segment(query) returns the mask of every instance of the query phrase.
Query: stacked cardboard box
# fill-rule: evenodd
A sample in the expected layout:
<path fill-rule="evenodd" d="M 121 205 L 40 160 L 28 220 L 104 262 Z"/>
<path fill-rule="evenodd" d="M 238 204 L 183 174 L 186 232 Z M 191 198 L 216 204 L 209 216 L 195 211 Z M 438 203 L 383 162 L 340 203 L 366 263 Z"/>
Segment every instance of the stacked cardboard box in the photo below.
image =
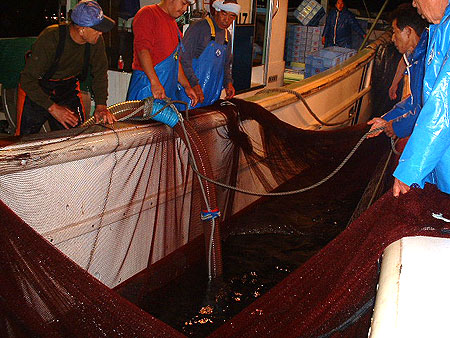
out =
<path fill-rule="evenodd" d="M 300 25 L 294 25 L 290 24 L 292 25 L 288 25 L 286 37 L 285 58 L 287 62 L 305 62 L 305 53 L 307 41 L 307 31 L 308 27 Z"/>
<path fill-rule="evenodd" d="M 341 47 L 333 46 L 334 47 L 329 47 L 310 53 L 305 56 L 305 78 L 312 76 L 337 65 L 341 63 L 350 57 L 356 54 L 356 50 Z"/>
<path fill-rule="evenodd" d="M 316 26 L 318 25 L 321 18 L 325 15 L 325 11 L 321 4 L 315 0 L 305 0 L 301 2 L 301 3 L 294 12 L 294 15 L 303 25 Z"/>
<path fill-rule="evenodd" d="M 289 24 L 287 30 L 286 38 L 285 55 L 285 60 L 290 63 L 293 62 L 305 62 L 305 54 L 313 52 L 318 50 L 322 48 L 321 39 L 322 32 L 323 30 L 323 26 L 318 27 L 314 27 L 306 26 L 295 24 Z"/>

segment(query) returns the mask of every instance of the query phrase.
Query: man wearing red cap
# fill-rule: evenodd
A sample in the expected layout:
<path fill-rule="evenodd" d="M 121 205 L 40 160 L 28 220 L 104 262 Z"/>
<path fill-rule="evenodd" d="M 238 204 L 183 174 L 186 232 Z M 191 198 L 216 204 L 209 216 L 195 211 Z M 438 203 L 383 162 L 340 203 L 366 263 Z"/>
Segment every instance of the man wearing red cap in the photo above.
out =
<path fill-rule="evenodd" d="M 127 100 L 141 100 L 151 96 L 157 99 L 171 98 L 173 100 L 177 100 L 177 88 L 178 82 L 183 86 L 193 105 L 197 104 L 197 97 L 189 83 L 179 62 L 179 54 L 181 46 L 181 35 L 175 19 L 179 17 L 186 11 L 189 4 L 195 0 L 163 0 L 159 4 L 146 6 L 140 9 L 133 20 L 134 44 L 133 72 L 128 91 Z"/>
<path fill-rule="evenodd" d="M 31 56 L 27 60 L 26 65 L 21 74 L 18 104 L 18 127 L 16 133 L 24 135 L 38 133 L 47 120 L 52 130 L 68 129 L 84 122 L 85 115 L 79 89 L 79 80 L 85 79 L 89 65 L 93 76 L 92 87 L 96 104 L 94 115 L 97 122 L 114 123 L 115 117 L 106 109 L 107 91 L 107 73 L 108 65 L 102 33 L 107 32 L 114 27 L 115 22 L 104 14 L 97 2 L 93 0 L 83 0 L 76 5 L 71 14 L 72 23 L 65 25 L 55 25 L 47 27 L 39 36 L 32 48 Z"/>

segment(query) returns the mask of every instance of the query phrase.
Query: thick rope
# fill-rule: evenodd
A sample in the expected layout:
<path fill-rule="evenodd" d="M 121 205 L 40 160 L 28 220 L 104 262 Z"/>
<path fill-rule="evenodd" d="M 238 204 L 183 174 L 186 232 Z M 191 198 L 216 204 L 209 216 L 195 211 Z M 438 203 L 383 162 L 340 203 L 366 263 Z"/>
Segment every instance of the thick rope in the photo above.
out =
<path fill-rule="evenodd" d="M 296 194 L 305 192 L 315 188 L 323 184 L 336 175 L 339 171 L 350 159 L 365 139 L 372 134 L 384 130 L 384 127 L 377 128 L 366 133 L 358 142 L 337 168 L 324 178 L 318 182 L 307 187 L 295 190 L 283 192 L 271 193 L 257 192 L 232 186 L 219 182 L 200 173 L 193 158 L 191 145 L 187 137 L 187 132 L 184 126 L 183 116 L 174 105 L 174 103 L 181 103 L 187 105 L 187 103 L 182 101 L 172 101 L 169 99 L 165 99 L 166 104 L 154 114 L 145 114 L 146 116 L 145 121 L 155 116 L 169 106 L 176 112 L 180 119 L 180 124 L 186 137 L 189 157 L 189 161 L 194 172 L 201 178 L 220 187 L 250 195 L 259 196 L 283 196 Z M 309 107 L 304 99 L 300 94 L 293 90 L 281 88 L 274 88 L 261 91 L 259 93 L 272 91 L 277 92 L 285 92 L 290 93 L 301 99 L 314 118 L 316 116 Z M 208 211 L 211 211 L 201 180 L 199 180 L 202 192 Z M 145 105 L 143 105 L 122 119 L 126 119 L 135 115 L 137 110 L 141 111 Z M 343 122 L 336 124 L 323 124 L 328 126 L 335 125 L 339 125 L 348 122 L 351 118 Z M 392 145 L 394 153 L 396 153 L 395 144 L 392 139 Z M 316 118 L 319 123 L 323 123 L 320 119 Z M 225 105 L 226 100 L 220 105 Z M 234 105 L 230 101 L 228 104 Z M 148 108 L 151 105 L 147 105 Z"/>
<path fill-rule="evenodd" d="M 173 104 L 178 103 L 186 105 L 185 115 L 186 114 L 185 120 L 189 120 L 189 107 L 186 102 L 177 100 L 163 99 L 167 103 L 155 113 L 149 113 L 152 112 L 154 97 L 150 97 L 143 100 L 144 104 L 136 109 L 132 112 L 122 117 L 117 119 L 117 121 L 124 121 L 133 117 L 139 113 L 144 109 L 144 114 L 143 118 L 134 118 L 137 120 L 147 121 L 157 115 L 165 109 Z M 95 118 L 96 117 L 92 116 L 79 126 L 81 127 L 86 127 L 95 124 L 103 125 L 102 122 L 95 123 Z M 116 116 L 123 112 L 118 112 L 112 115 Z M 110 107 L 109 108 L 122 104 L 121 102 Z M 137 101 L 125 101 L 128 102 L 139 102 Z M 176 110 L 179 117 L 182 114 L 178 114 L 178 110 Z"/>
<path fill-rule="evenodd" d="M 314 184 L 307 187 L 295 190 L 283 192 L 269 193 L 257 192 L 239 188 L 235 187 L 216 181 L 205 176 L 198 172 L 195 173 L 207 181 L 224 188 L 237 191 L 245 194 L 259 196 L 282 196 L 291 195 L 304 192 L 312 189 L 317 187 L 326 182 L 334 176 L 348 161 L 353 155 L 365 139 L 370 135 L 374 133 L 384 129 L 384 127 L 381 127 L 368 132 L 364 135 L 361 138 L 358 142 L 337 168 L 333 170 L 330 174 L 318 182 Z"/>
<path fill-rule="evenodd" d="M 343 121 L 334 123 L 328 123 L 323 121 L 314 113 L 309 105 L 305 99 L 301 94 L 294 90 L 286 88 L 269 88 L 258 92 L 257 94 L 275 92 L 289 93 L 295 96 L 300 100 L 301 100 L 307 110 L 314 119 L 320 124 L 324 126 L 339 126 L 344 124 L 352 120 L 353 118 L 354 117 L 349 117 L 349 118 Z"/>

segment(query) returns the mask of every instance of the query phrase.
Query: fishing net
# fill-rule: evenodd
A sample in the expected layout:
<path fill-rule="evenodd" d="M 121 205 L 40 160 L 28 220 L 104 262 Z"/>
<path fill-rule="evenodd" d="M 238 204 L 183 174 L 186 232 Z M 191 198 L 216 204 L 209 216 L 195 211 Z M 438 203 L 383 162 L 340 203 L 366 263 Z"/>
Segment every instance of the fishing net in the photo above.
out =
<path fill-rule="evenodd" d="M 149 282 L 164 281 L 163 274 L 151 264 L 165 266 L 158 258 L 170 250 L 175 252 L 162 260 L 175 262 L 175 270 L 183 270 L 189 256 L 177 254 L 177 242 L 196 249 L 201 248 L 202 225 L 198 215 L 201 202 L 199 189 L 193 182 L 189 162 L 179 160 L 188 154 L 175 135 L 166 136 L 164 126 L 154 125 L 153 138 L 140 146 L 135 134 L 144 131 L 138 126 L 133 126 L 134 148 L 122 150 L 128 141 L 119 132 L 110 131 L 117 139 L 114 152 L 106 154 L 90 163 L 88 158 L 71 161 L 69 169 L 58 165 L 44 166 L 20 172 L 6 172 L 1 179 L 2 200 L 8 202 L 9 207 L 2 203 L 0 256 L 2 260 L 0 295 L 2 318 L 2 336 L 27 336 L 31 334 L 50 336 L 178 336 L 178 332 L 137 308 L 105 285 L 116 286 L 125 282 L 120 278 L 147 278 Z M 262 329 L 268 335 L 290 334 L 306 336 L 321 334 L 336 326 L 373 296 L 378 257 L 385 245 L 400 236 L 413 234 L 414 228 L 402 222 L 399 229 L 383 223 L 393 234 L 391 239 L 386 238 L 387 229 L 375 225 L 379 218 L 394 214 L 398 219 L 393 221 L 411 222 L 411 218 L 401 216 L 400 210 L 410 210 L 401 203 L 415 203 L 411 197 L 431 193 L 429 189 L 410 194 L 396 201 L 387 195 L 378 203 L 379 207 L 368 213 L 370 221 L 358 220 L 329 246 L 277 287 L 213 335 L 220 336 L 259 336 Z M 215 107 L 225 126 L 208 134 L 206 126 L 211 117 L 201 111 L 194 112 L 190 120 L 206 145 L 223 139 L 223 152 L 219 155 L 210 152 L 215 178 L 225 184 L 243 186 L 237 174 L 243 161 L 251 174 L 253 183 L 246 188 L 263 187 L 265 191 L 273 191 L 279 183 L 319 166 L 333 168 L 340 163 L 368 128 L 364 125 L 350 126 L 334 131 L 315 132 L 298 129 L 279 120 L 256 104 L 235 100 L 233 105 Z M 358 152 L 369 158 L 377 157 L 389 148 L 385 139 L 377 138 L 363 143 Z M 223 188 L 217 188 L 217 203 L 227 218 L 232 214 L 237 193 Z M 88 183 L 87 194 L 79 201 L 73 192 L 82 185 L 76 174 L 85 169 L 86 161 L 91 173 L 83 172 L 82 181 L 97 180 Z M 70 152 L 86 133 L 56 143 L 65 152 Z M 249 123 L 259 123 L 261 142 L 257 142 L 251 134 Z M 145 241 L 146 252 L 140 254 L 134 242 Z M 79 227 L 75 237 L 67 238 L 70 226 Z M 119 219 L 115 221 L 114 210 L 118 205 L 129 205 L 118 210 Z M 44 210 L 53 204 L 61 205 L 63 209 Z M 94 199 L 95 195 L 103 196 L 102 204 Z M 432 191 L 433 202 L 437 201 L 436 192 Z M 347 289 L 358 289 L 357 293 L 348 293 Z M 65 185 L 56 180 L 60 174 Z M 368 243 L 374 248 L 369 250 L 364 246 Z M 156 230 L 150 227 L 150 223 L 156 223 Z M 91 231 L 83 229 L 83 221 Z M 349 253 L 347 260 L 341 253 Z M 154 203 L 156 211 L 149 207 Z M 43 180 L 51 174 L 51 179 Z"/>
<path fill-rule="evenodd" d="M 0 187 L 1 208 L 0 267 L 1 336 L 151 336 L 172 337 L 181 334 L 130 303 L 140 297 L 141 289 L 126 289 L 127 301 L 113 289 L 124 288 L 134 280 L 141 278 L 149 288 L 156 288 L 183 272 L 192 264 L 208 255 L 208 229 L 200 216 L 204 203 L 200 182 L 207 178 L 197 179 L 182 130 L 144 121 L 118 124 L 115 128 L 92 126 L 26 139 L 24 143 L 11 144 L 2 141 Z M 272 291 L 216 332 L 215 336 L 250 336 L 271 335 L 318 336 L 338 326 L 373 297 L 378 256 L 388 243 L 403 236 L 423 233 L 419 228 L 405 226 L 412 219 L 401 214 L 412 205 L 419 211 L 430 206 L 426 201 L 446 198 L 429 188 L 395 200 L 387 194 L 377 203 L 379 207 L 359 218 L 335 241 Z M 351 119 L 339 130 L 317 132 L 300 129 L 281 121 L 258 105 L 237 99 L 224 105 L 219 102 L 209 110 L 198 109 L 189 113 L 187 139 L 196 144 L 201 159 L 208 159 L 211 167 L 199 172 L 220 183 L 212 198 L 221 212 L 221 219 L 226 220 L 254 203 L 264 194 L 285 192 L 286 182 L 309 171 L 321 171 L 326 176 L 342 163 L 368 129 L 365 125 L 351 125 Z M 389 148 L 386 138 L 380 137 L 362 143 L 354 155 L 362 163 L 359 174 L 370 173 Z M 399 226 L 375 225 L 380 216 L 387 217 L 391 212 Z M 220 261 L 220 243 L 217 243 L 216 259 Z M 340 170 L 349 176 L 355 174 L 344 167 Z M 426 200 L 418 207 L 414 197 Z M 222 228 L 221 233 L 224 237 L 232 229 Z M 238 192 L 225 186 L 237 187 L 247 193 Z M 304 181 L 305 188 L 315 183 Z M 367 322 L 362 327 L 367 333 Z M 346 329 L 354 330 L 357 324 Z"/>
<path fill-rule="evenodd" d="M 424 235 L 429 236 L 446 236 L 440 231 L 446 224 L 432 217 L 432 212 L 442 212 L 448 216 L 450 209 L 450 196 L 439 191 L 433 186 L 427 185 L 424 190 L 415 189 L 397 199 L 392 196 L 392 190 L 388 192 L 321 251 L 280 283 L 216 331 L 210 336 L 215 337 L 231 336 L 241 337 L 366 337 L 372 313 L 370 309 L 375 297 L 378 272 L 378 260 L 382 252 L 387 245 L 403 237 Z"/>

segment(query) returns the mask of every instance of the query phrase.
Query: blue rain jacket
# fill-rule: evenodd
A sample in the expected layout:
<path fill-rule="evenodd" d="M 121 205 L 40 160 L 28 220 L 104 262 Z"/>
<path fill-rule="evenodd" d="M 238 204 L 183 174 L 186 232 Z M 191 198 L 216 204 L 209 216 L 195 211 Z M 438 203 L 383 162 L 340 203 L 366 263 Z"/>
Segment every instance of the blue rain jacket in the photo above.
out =
<path fill-rule="evenodd" d="M 411 95 L 399 103 L 390 111 L 383 116 L 384 120 L 389 121 L 394 120 L 392 125 L 395 133 L 400 139 L 411 135 L 413 129 L 418 116 L 422 107 L 422 94 L 425 65 L 425 61 L 428 39 L 428 30 L 425 29 L 417 45 L 412 54 L 408 57 L 407 66 L 407 73 L 409 73 L 409 82 Z"/>
<path fill-rule="evenodd" d="M 448 62 L 450 42 L 450 6 L 447 6 L 444 16 L 439 24 L 430 26 L 423 87 L 423 107 L 417 119 L 416 124 L 399 161 L 398 166 L 394 173 L 396 178 L 408 185 L 416 184 L 423 188 L 426 181 L 435 184 L 443 192 L 450 194 L 450 118 L 449 114 L 450 104 L 449 90 L 450 78 L 450 62 Z"/>
<path fill-rule="evenodd" d="M 196 105 L 196 108 L 213 104 L 219 99 L 223 88 L 224 70 L 226 58 L 226 54 L 227 44 L 220 44 L 215 41 L 215 35 L 213 23 L 210 18 L 207 18 L 209 24 L 211 28 L 211 40 L 200 56 L 192 61 L 192 67 L 202 89 L 204 96 L 204 101 Z M 184 89 L 180 89 L 180 100 L 186 102 L 191 102 Z M 192 107 L 189 103 L 190 110 Z M 225 34 L 227 34 L 227 30 L 225 30 Z"/>
<path fill-rule="evenodd" d="M 322 36 L 325 36 L 325 42 L 324 47 L 334 46 L 338 46 L 346 48 L 352 48 L 352 30 L 361 35 L 361 38 L 365 33 L 360 26 L 357 21 L 355 17 L 349 10 L 345 8 L 340 12 L 334 7 L 329 13 L 326 19 L 326 22 Z"/>

